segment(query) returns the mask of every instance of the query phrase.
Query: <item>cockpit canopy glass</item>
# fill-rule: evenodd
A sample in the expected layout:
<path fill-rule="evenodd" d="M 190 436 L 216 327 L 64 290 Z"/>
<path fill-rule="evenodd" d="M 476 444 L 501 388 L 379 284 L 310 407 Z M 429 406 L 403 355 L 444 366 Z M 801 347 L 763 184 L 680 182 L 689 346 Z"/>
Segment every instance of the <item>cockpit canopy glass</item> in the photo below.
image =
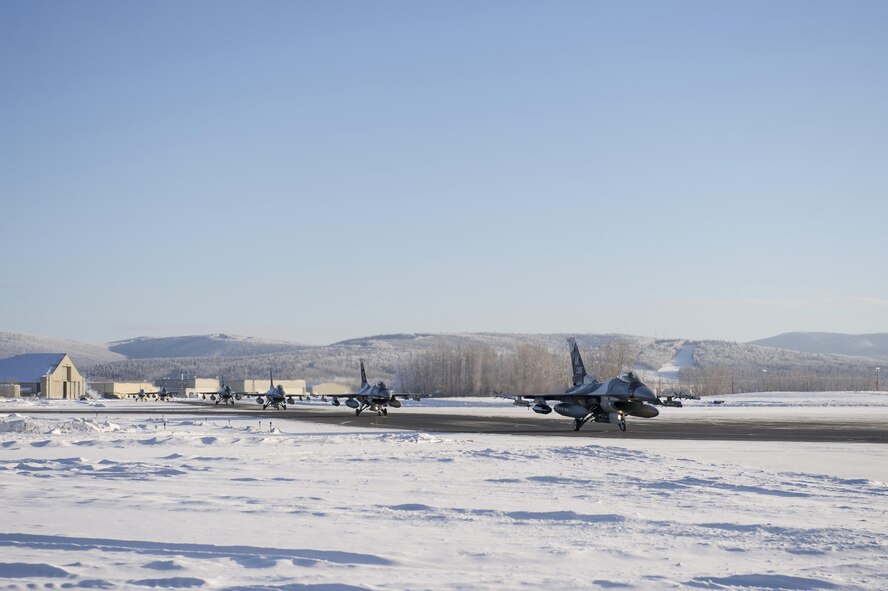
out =
<path fill-rule="evenodd" d="M 623 382 L 631 384 L 632 383 L 639 382 L 640 380 L 636 374 L 632 371 L 627 371 L 620 374 L 617 379 Z"/>
<path fill-rule="evenodd" d="M 380 390 L 385 390 L 387 389 L 386 385 L 383 381 L 379 381 L 377 384 L 377 388 Z"/>

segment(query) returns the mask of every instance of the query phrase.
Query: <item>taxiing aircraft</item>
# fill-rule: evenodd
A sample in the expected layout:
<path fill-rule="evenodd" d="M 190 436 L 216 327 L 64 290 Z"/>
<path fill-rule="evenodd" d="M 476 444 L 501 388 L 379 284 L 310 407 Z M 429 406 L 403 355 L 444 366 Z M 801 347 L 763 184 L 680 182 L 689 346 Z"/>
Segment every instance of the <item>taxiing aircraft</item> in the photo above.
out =
<path fill-rule="evenodd" d="M 575 339 L 569 338 L 573 376 L 572 386 L 563 393 L 521 395 L 512 397 L 515 405 L 526 406 L 540 414 L 548 414 L 554 411 L 560 415 L 574 419 L 573 431 L 578 431 L 589 420 L 604 423 L 616 423 L 621 431 L 626 431 L 626 415 L 647 418 L 658 417 L 659 411 L 655 406 L 664 404 L 632 371 L 623 372 L 615 378 L 602 382 L 587 374 Z M 547 403 L 551 400 L 559 401 L 553 408 Z"/>
<path fill-rule="evenodd" d="M 216 393 L 210 395 L 210 400 L 215 402 L 217 406 L 219 403 L 235 405 L 235 400 L 240 400 L 241 397 L 239 393 L 233 393 L 229 385 L 224 385 L 224 375 L 221 381 L 222 384 Z"/>
<path fill-rule="evenodd" d="M 162 401 L 166 401 L 167 398 L 173 395 L 167 391 L 165 387 L 161 387 L 161 389 L 157 392 L 148 393 L 141 387 L 139 391 L 134 397 L 139 401 L 146 401 L 150 398 L 156 398 Z"/>
<path fill-rule="evenodd" d="M 281 409 L 286 410 L 286 403 L 293 404 L 293 399 L 285 394 L 284 390 L 282 385 L 275 386 L 273 380 L 273 374 L 270 369 L 270 389 L 263 395 L 257 396 L 256 402 L 263 405 L 263 410 L 272 405 L 275 409 Z"/>
<path fill-rule="evenodd" d="M 355 410 L 355 416 L 359 415 L 365 410 L 375 411 L 379 415 L 387 415 L 389 405 L 393 408 L 401 408 L 401 402 L 396 398 L 396 394 L 392 391 L 388 387 L 383 381 L 379 381 L 371 386 L 367 380 L 363 359 L 360 363 L 361 385 L 356 393 L 325 395 L 326 398 L 333 398 L 332 406 L 340 406 L 339 398 L 346 398 L 345 405 Z M 405 399 L 407 398 L 420 399 L 420 394 L 397 394 Z"/>

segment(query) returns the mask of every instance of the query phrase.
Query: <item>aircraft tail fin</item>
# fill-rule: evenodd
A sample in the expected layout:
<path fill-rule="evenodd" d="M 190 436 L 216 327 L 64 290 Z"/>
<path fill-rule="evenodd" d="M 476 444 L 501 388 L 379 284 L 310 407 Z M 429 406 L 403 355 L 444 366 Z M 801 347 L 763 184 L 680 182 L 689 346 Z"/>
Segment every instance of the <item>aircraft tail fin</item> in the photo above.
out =
<path fill-rule="evenodd" d="M 587 373 L 576 342 L 574 338 L 572 337 L 567 339 L 570 346 L 571 360 L 573 379 L 573 385 L 577 386 L 583 383 Z"/>
<path fill-rule="evenodd" d="M 273 371 L 271 368 L 269 372 L 270 374 L 270 384 L 271 388 L 274 388 L 273 375 Z"/>
<path fill-rule="evenodd" d="M 364 364 L 363 360 L 360 360 L 361 383 L 362 388 L 368 385 Z"/>

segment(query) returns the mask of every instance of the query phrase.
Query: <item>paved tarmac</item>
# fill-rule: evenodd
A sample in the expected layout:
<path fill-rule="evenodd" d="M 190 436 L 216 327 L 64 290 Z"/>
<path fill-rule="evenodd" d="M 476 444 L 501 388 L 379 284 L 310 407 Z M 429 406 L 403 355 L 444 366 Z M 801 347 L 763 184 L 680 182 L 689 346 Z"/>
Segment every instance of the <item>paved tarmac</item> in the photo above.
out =
<path fill-rule="evenodd" d="M 441 413 L 415 412 L 408 409 L 391 409 L 387 417 L 365 412 L 357 418 L 349 408 L 295 406 L 284 410 L 263 410 L 248 402 L 242 402 L 234 407 L 215 406 L 202 403 L 154 404 L 147 401 L 144 408 L 128 408 L 124 409 L 85 407 L 81 409 L 28 408 L 0 409 L 0 412 L 16 412 L 24 414 L 135 415 L 173 416 L 184 415 L 213 417 L 250 415 L 259 418 L 286 420 L 304 420 L 327 425 L 412 430 L 427 432 L 482 433 L 507 435 L 558 436 L 600 439 L 719 440 L 760 441 L 888 443 L 888 425 L 883 421 L 870 421 L 864 418 L 847 421 L 837 411 L 835 420 L 812 420 L 803 418 L 798 421 L 764 419 L 760 421 L 724 419 L 632 419 L 627 421 L 627 432 L 620 432 L 615 425 L 588 423 L 578 432 L 572 431 L 572 419 L 556 416 L 497 417 L 475 415 L 462 411 L 445 410 Z"/>

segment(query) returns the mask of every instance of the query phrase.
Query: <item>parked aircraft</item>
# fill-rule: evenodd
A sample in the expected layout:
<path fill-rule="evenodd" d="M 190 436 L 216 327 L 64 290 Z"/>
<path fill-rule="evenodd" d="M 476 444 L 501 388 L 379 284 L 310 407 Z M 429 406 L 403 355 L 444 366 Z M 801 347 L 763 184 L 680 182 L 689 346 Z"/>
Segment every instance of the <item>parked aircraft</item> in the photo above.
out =
<path fill-rule="evenodd" d="M 512 397 L 516 405 L 526 406 L 540 414 L 550 414 L 553 410 L 558 414 L 574 419 L 573 431 L 577 431 L 589 420 L 604 423 L 616 423 L 621 431 L 626 431 L 626 415 L 652 419 L 659 414 L 659 410 L 654 406 L 663 404 L 650 388 L 641 382 L 635 373 L 631 371 L 624 372 L 615 378 L 602 382 L 587 374 L 575 339 L 569 338 L 573 376 L 572 386 L 563 393 L 521 395 Z M 559 401 L 553 408 L 547 403 L 551 400 Z"/>
<path fill-rule="evenodd" d="M 361 385 L 358 391 L 354 393 L 326 395 L 326 398 L 333 398 L 332 406 L 340 406 L 339 398 L 346 398 L 345 403 L 348 407 L 354 409 L 356 417 L 366 410 L 376 411 L 378 415 L 387 415 L 389 405 L 393 408 L 401 408 L 401 403 L 396 397 L 419 399 L 421 395 L 415 394 L 394 394 L 383 381 L 379 381 L 371 386 L 367 380 L 363 359 L 360 363 Z"/>
<path fill-rule="evenodd" d="M 272 405 L 276 409 L 281 409 L 286 410 L 286 403 L 293 404 L 293 399 L 285 394 L 284 390 L 282 385 L 275 386 L 273 380 L 273 374 L 270 369 L 270 389 L 263 395 L 257 396 L 256 402 L 263 405 L 263 410 Z"/>
<path fill-rule="evenodd" d="M 663 406 L 682 408 L 683 406 L 682 399 L 697 400 L 701 399 L 700 395 L 690 394 L 685 394 L 683 390 L 676 393 L 673 389 L 671 394 L 666 395 L 666 399 L 660 401 Z"/>

